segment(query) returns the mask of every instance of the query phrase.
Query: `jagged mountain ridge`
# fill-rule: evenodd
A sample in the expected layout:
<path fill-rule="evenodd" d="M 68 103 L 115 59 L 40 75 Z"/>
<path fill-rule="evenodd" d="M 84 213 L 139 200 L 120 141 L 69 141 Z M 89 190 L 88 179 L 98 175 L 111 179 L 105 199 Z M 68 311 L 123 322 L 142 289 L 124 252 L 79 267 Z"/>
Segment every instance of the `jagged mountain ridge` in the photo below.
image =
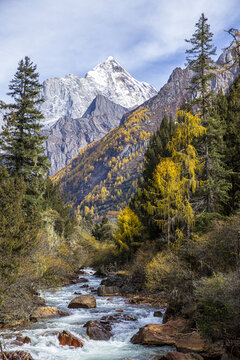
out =
<path fill-rule="evenodd" d="M 72 202 L 79 215 L 85 215 L 89 212 L 96 215 L 110 214 L 123 208 L 128 202 L 136 188 L 137 184 L 137 179 L 141 173 L 145 151 L 151 134 L 155 132 L 160 125 L 163 116 L 165 112 L 174 116 L 178 108 L 187 94 L 193 73 L 187 67 L 186 69 L 176 68 L 172 73 L 167 83 L 162 88 L 157 95 L 147 101 L 141 106 L 133 111 L 123 116 L 120 126 L 112 130 L 103 138 L 89 145 L 84 149 L 72 160 L 68 166 L 61 170 L 53 177 L 54 181 L 58 181 L 67 200 Z M 216 93 L 221 87 L 225 93 L 234 80 L 238 72 L 237 68 L 234 68 L 230 71 L 222 72 L 222 62 L 228 55 L 222 54 L 217 63 L 219 68 L 216 72 L 216 78 L 212 82 L 212 88 Z"/>
<path fill-rule="evenodd" d="M 144 82 L 140 82 L 135 79 L 125 70 L 121 66 L 111 55 L 107 60 L 97 66 L 86 74 L 84 78 L 72 74 L 68 75 L 63 78 L 56 78 L 48 79 L 43 82 L 43 89 L 42 94 L 46 101 L 41 105 L 40 109 L 44 115 L 45 119 L 44 124 L 53 122 L 64 116 L 75 118 L 83 117 L 86 110 L 97 95 L 103 95 L 113 102 L 129 109 L 136 107 L 144 102 L 148 99 L 157 94 L 157 91 L 150 85 Z"/>
<path fill-rule="evenodd" d="M 52 128 L 45 128 L 41 133 L 48 138 L 45 143 L 46 153 L 48 155 L 51 165 L 50 175 L 54 174 L 60 169 L 70 162 L 72 158 L 78 154 L 78 152 L 90 143 L 103 137 L 106 133 L 119 124 L 122 116 L 129 110 L 112 102 L 102 95 L 97 95 L 86 111 L 82 118 L 73 119 L 67 116 L 61 118 L 50 127 Z"/>

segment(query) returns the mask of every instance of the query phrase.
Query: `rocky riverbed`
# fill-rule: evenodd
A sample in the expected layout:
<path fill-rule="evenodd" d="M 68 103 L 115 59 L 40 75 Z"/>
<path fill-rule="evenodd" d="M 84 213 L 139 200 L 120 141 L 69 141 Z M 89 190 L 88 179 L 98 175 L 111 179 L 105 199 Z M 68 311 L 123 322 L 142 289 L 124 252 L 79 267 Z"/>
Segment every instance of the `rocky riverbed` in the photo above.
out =
<path fill-rule="evenodd" d="M 139 329 L 149 324 L 161 324 L 162 316 L 154 316 L 154 312 L 159 310 L 163 313 L 165 309 L 146 305 L 134 303 L 142 301 L 137 297 L 131 301 L 127 298 L 111 294 L 103 296 L 96 294 L 102 280 L 94 275 L 94 271 L 87 269 L 85 273 L 80 275 L 78 280 L 74 284 L 55 290 L 49 290 L 41 293 L 41 297 L 45 299 L 46 303 L 39 307 L 32 318 L 34 322 L 23 328 L 1 330 L 0 336 L 4 352 L 17 352 L 23 351 L 30 354 L 34 360 L 81 360 L 114 360 L 129 359 L 134 360 L 157 359 L 174 348 L 167 346 L 159 346 L 149 347 L 132 343 L 131 338 L 137 333 Z M 44 314 L 46 309 L 46 318 Z"/>

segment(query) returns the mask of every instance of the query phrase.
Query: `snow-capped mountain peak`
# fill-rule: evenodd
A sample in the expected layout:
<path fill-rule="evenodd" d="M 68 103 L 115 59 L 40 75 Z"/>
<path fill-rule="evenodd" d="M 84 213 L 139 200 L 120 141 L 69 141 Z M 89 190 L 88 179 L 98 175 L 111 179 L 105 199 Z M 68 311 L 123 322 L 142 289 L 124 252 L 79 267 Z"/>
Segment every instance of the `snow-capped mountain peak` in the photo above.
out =
<path fill-rule="evenodd" d="M 111 55 L 105 61 L 96 66 L 90 71 L 83 78 L 73 74 L 66 75 L 64 78 L 59 78 L 47 79 L 43 84 L 43 95 L 46 101 L 41 105 L 41 110 L 45 117 L 45 124 L 54 121 L 61 117 L 66 116 L 77 118 L 81 117 L 87 109 L 90 104 L 97 95 L 102 95 L 115 103 L 127 108 L 134 108 L 158 93 L 150 84 L 140 82 L 135 79 L 125 70 L 121 66 Z"/>

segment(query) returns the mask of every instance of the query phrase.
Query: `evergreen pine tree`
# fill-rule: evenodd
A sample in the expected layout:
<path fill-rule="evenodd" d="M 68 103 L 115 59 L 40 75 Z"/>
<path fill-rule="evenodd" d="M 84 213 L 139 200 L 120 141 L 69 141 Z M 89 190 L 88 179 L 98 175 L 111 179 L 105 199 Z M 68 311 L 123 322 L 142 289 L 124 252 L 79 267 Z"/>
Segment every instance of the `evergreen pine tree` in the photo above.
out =
<path fill-rule="evenodd" d="M 40 121 L 43 117 L 42 113 L 38 110 L 38 106 L 44 101 L 40 94 L 41 86 L 38 80 L 39 75 L 36 71 L 36 65 L 33 65 L 28 56 L 19 62 L 17 71 L 9 86 L 10 90 L 8 94 L 13 98 L 14 102 L 13 104 L 4 105 L 0 106 L 5 110 L 6 114 L 4 117 L 5 125 L 0 137 L 0 145 L 2 152 L 1 157 L 10 175 L 16 178 L 23 176 L 27 186 L 27 196 L 32 199 L 37 198 L 42 194 L 42 189 L 46 173 L 49 166 L 48 160 L 44 153 L 43 143 L 45 139 L 40 133 L 41 127 Z"/>
<path fill-rule="evenodd" d="M 211 57 L 216 54 L 216 48 L 212 45 L 212 41 L 213 33 L 210 32 L 210 25 L 206 23 L 208 19 L 202 14 L 197 24 L 196 22 L 196 30 L 191 39 L 186 41 L 192 45 L 191 49 L 186 50 L 187 55 L 187 60 L 191 70 L 194 72 L 194 75 L 191 81 L 192 81 L 191 87 L 189 88 L 193 96 L 195 97 L 193 101 L 198 106 L 202 120 L 205 121 L 208 113 L 208 110 L 211 105 L 211 100 L 213 93 L 210 89 L 210 84 L 211 80 L 215 77 L 214 71 L 216 67 Z"/>
<path fill-rule="evenodd" d="M 17 277 L 19 265 L 22 257 L 27 256 L 31 252 L 36 241 L 40 224 L 40 217 L 38 212 L 33 212 L 31 216 L 27 215 L 23 208 L 24 198 L 26 187 L 22 177 L 15 180 L 14 178 L 10 177 L 5 167 L 1 165 L 0 168 L 0 279 L 1 283 L 0 290 L 0 304 L 1 302 L 1 290 L 3 290 L 5 285 L 15 281 Z"/>
<path fill-rule="evenodd" d="M 227 181 L 227 171 L 224 166 L 222 161 L 222 157 L 224 129 L 223 123 L 212 105 L 213 99 L 213 93 L 211 90 L 211 81 L 215 76 L 215 71 L 216 67 L 211 57 L 216 54 L 216 49 L 212 44 L 212 39 L 213 35 L 210 31 L 210 27 L 207 23 L 207 18 L 202 14 L 196 26 L 196 30 L 191 39 L 186 41 L 194 46 L 185 52 L 190 55 L 187 58 L 190 67 L 194 72 L 190 89 L 194 98 L 192 102 L 200 113 L 203 125 L 207 130 L 203 137 L 197 140 L 196 148 L 197 148 L 199 155 L 203 157 L 204 163 L 202 174 L 202 178 L 204 185 L 201 190 L 199 205 L 199 211 L 213 212 L 219 209 L 220 204 L 226 203 L 229 185 Z"/>
<path fill-rule="evenodd" d="M 144 163 L 143 168 L 143 176 L 142 181 L 139 182 L 139 187 L 130 201 L 129 207 L 137 214 L 143 225 L 145 225 L 149 232 L 151 238 L 155 238 L 159 233 L 159 228 L 152 218 L 148 213 L 145 208 L 145 204 L 147 200 L 147 195 L 149 183 L 152 181 L 153 175 L 156 168 L 159 163 L 161 158 L 169 157 L 170 153 L 167 147 L 167 145 L 171 138 L 173 134 L 174 130 L 176 126 L 174 121 L 172 117 L 168 118 L 166 113 L 163 118 L 160 126 L 156 133 L 151 136 L 148 147 L 145 153 Z"/>

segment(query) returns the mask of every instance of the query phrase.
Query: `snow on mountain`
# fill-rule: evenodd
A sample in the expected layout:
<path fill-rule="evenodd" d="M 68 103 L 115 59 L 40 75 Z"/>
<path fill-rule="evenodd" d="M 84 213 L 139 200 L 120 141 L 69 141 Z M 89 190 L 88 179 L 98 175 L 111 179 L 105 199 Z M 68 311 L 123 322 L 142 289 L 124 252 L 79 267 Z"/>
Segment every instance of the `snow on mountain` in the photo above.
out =
<path fill-rule="evenodd" d="M 63 78 L 57 78 L 47 79 L 43 84 L 43 95 L 45 100 L 40 109 L 43 113 L 45 117 L 44 123 L 47 124 L 57 120 L 61 117 L 66 116 L 73 118 L 77 118 L 82 117 L 88 107 L 96 96 L 100 94 L 117 104 L 129 109 L 136 107 L 150 98 L 157 94 L 157 90 L 147 83 L 138 81 L 122 68 L 118 62 L 114 58 L 110 56 L 107 60 L 97 66 L 86 74 L 84 78 L 72 74 L 68 75 Z"/>

